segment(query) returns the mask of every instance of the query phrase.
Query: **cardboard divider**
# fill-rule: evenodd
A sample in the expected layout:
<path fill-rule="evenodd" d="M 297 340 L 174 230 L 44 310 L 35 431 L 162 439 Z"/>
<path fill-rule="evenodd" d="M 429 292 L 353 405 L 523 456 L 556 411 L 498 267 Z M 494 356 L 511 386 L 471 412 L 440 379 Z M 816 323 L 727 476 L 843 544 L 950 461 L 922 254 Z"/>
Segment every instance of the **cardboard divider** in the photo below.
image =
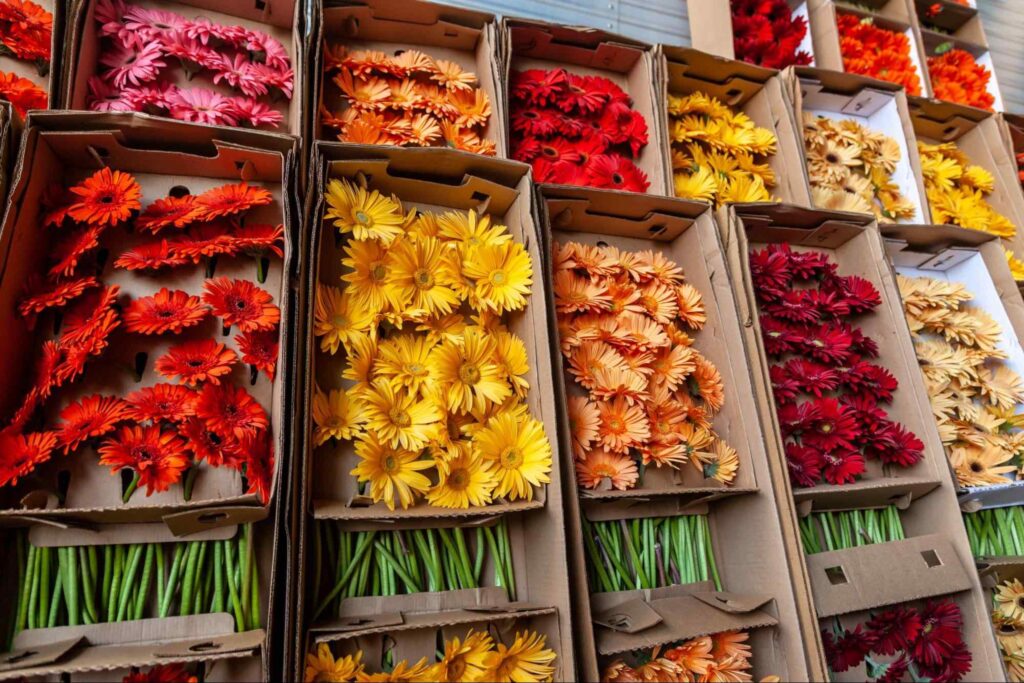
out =
<path fill-rule="evenodd" d="M 292 370 L 287 360 L 291 341 L 289 272 L 295 253 L 290 236 L 294 226 L 291 188 L 294 141 L 288 137 L 194 125 L 135 114 L 37 114 L 30 116 L 0 239 L 0 309 L 7 334 L 1 341 L 0 377 L 10 389 L 0 400 L 0 413 L 8 419 L 31 382 L 30 373 L 46 324 L 31 332 L 16 314 L 16 302 L 29 275 L 42 270 L 54 235 L 40 229 L 42 194 L 53 181 L 74 183 L 105 165 L 134 174 L 142 187 L 142 205 L 166 195 L 172 187 L 181 186 L 195 192 L 242 179 L 262 185 L 273 193 L 274 203 L 252 210 L 251 218 L 285 226 L 284 259 L 270 259 L 265 287 L 281 310 L 279 370 L 273 383 L 262 373 L 252 385 L 247 367 L 237 366 L 231 378 L 250 392 L 269 414 L 276 464 L 270 495 L 275 495 L 288 460 Z M 265 518 L 267 510 L 255 495 L 245 494 L 238 472 L 201 464 L 190 501 L 183 500 L 181 483 L 150 497 L 138 493 L 126 504 L 121 502 L 122 481 L 99 466 L 96 451 L 88 445 L 71 459 L 55 456 L 17 486 L 0 490 L 0 524 L 19 524 L 24 516 L 73 524 L 159 521 L 169 518 L 168 526 L 180 535 L 251 519 L 250 510 Z M 61 406 L 89 393 L 118 391 L 120 396 L 160 381 L 152 363 L 171 345 L 197 335 L 215 336 L 216 320 L 209 320 L 172 338 L 139 338 L 117 330 L 105 355 L 89 363 L 84 376 L 60 390 L 45 408 L 48 422 L 53 423 Z M 122 293 L 134 297 L 150 295 L 164 285 L 200 294 L 205 274 L 199 265 L 143 276 L 112 268 L 115 257 L 141 240 L 138 235 L 109 229 L 101 240 L 101 247 L 110 251 L 102 272 L 104 283 L 120 285 Z M 218 258 L 217 274 L 255 280 L 256 265 L 251 257 Z M 147 354 L 141 378 L 128 371 L 138 362 L 137 352 Z M 234 333 L 225 342 L 235 346 Z M 185 519 L 174 515 L 191 512 Z"/>
<path fill-rule="evenodd" d="M 672 195 L 672 181 L 665 134 L 660 69 L 651 46 L 593 28 L 563 26 L 525 19 L 503 19 L 501 26 L 505 42 L 503 78 L 507 108 L 511 107 L 507 91 L 512 71 L 562 68 L 577 75 L 590 75 L 608 78 L 625 91 L 632 100 L 632 109 L 640 113 L 647 122 L 649 141 L 633 161 L 646 175 L 650 183 L 647 194 Z M 506 130 L 511 131 L 506 120 Z"/>
<path fill-rule="evenodd" d="M 34 62 L 20 59 L 8 54 L 0 55 L 0 71 L 14 74 L 20 77 L 29 79 L 47 93 L 48 109 L 58 109 L 66 106 L 61 86 L 63 70 L 68 56 L 65 49 L 65 28 L 70 19 L 70 11 L 75 4 L 66 0 L 32 0 L 53 16 L 51 44 L 51 59 L 47 69 L 41 71 Z"/>
<path fill-rule="evenodd" d="M 355 2 L 337 2 L 333 0 L 315 0 L 313 11 L 319 20 L 311 38 L 310 72 L 314 80 L 307 109 L 311 116 L 310 140 L 336 140 L 335 133 L 320 124 L 320 110 L 322 105 L 333 113 L 343 112 L 346 107 L 339 90 L 324 75 L 323 53 L 325 41 L 342 46 L 348 51 L 375 50 L 392 56 L 410 48 L 421 50 L 432 58 L 448 60 L 477 75 L 479 87 L 490 100 L 492 113 L 481 137 L 494 143 L 499 157 L 507 157 L 504 109 L 504 88 L 500 66 L 498 31 L 494 16 L 486 13 L 426 2 L 411 3 L 403 0 L 359 0 Z"/>
<path fill-rule="evenodd" d="M 708 509 L 718 570 L 725 587 L 773 597 L 771 615 L 780 625 L 771 634 L 769 661 L 785 663 L 779 670 L 761 670 L 757 661 L 761 646 L 755 646 L 754 672 L 779 675 L 784 680 L 822 680 L 825 675 L 820 649 L 806 650 L 805 639 L 814 640 L 816 632 L 806 584 L 791 579 L 787 552 L 777 552 L 786 544 L 782 527 L 790 517 L 795 527 L 793 509 L 779 510 L 773 492 L 754 395 L 745 389 L 750 383 L 750 373 L 741 343 L 743 318 L 738 316 L 732 293 L 721 278 L 728 270 L 706 206 L 682 200 L 559 186 L 543 186 L 539 191 L 542 230 L 548 253 L 556 240 L 581 240 L 592 244 L 602 241 L 633 249 L 655 249 L 680 264 L 691 282 L 700 290 L 709 309 L 709 322 L 701 334 L 716 333 L 716 343 L 701 348 L 723 373 L 726 398 L 723 414 L 733 406 L 727 429 L 716 422 L 715 427 L 739 452 L 748 451 L 739 471 L 747 468 L 758 488 L 717 499 Z M 598 645 L 592 622 L 596 606 L 591 604 L 583 553 L 582 518 L 599 519 L 658 516 L 704 512 L 704 500 L 688 498 L 682 490 L 663 496 L 574 503 L 579 494 L 570 457 L 561 460 L 566 489 L 566 516 L 572 542 L 570 556 L 573 581 L 575 632 L 582 679 L 599 680 Z M 571 453 L 564 403 L 559 405 L 560 435 L 563 453 Z M 568 380 L 560 373 L 555 373 L 556 393 L 566 397 Z M 557 340 L 553 340 L 552 356 L 560 356 Z M 549 325 L 555 330 L 553 302 L 548 304 L 553 314 Z M 748 559 L 757 555 L 756 571 Z"/>
<path fill-rule="evenodd" d="M 803 146 L 803 114 L 824 116 L 834 120 L 850 120 L 894 139 L 900 147 L 901 156 L 891 177 L 893 182 L 899 186 L 900 194 L 915 204 L 915 216 L 910 222 L 920 222 L 928 220 L 930 213 L 923 181 L 914 128 L 911 122 L 907 99 L 902 88 L 890 83 L 852 74 L 830 72 L 822 69 L 799 68 L 785 71 L 784 77 L 799 128 L 800 140 Z M 809 178 L 806 156 L 801 155 L 805 175 Z"/>
<path fill-rule="evenodd" d="M 310 78 L 305 62 L 303 0 L 130 0 L 144 8 L 173 12 L 189 19 L 201 17 L 218 24 L 237 25 L 263 32 L 280 42 L 287 52 L 294 72 L 293 92 L 290 100 L 273 101 L 260 99 L 285 117 L 278 127 L 269 131 L 302 136 L 305 116 L 304 105 L 308 99 L 304 86 Z M 67 54 L 63 77 L 63 105 L 70 109 L 87 110 L 88 80 L 102 70 L 99 60 L 101 39 L 97 32 L 95 14 L 97 0 L 79 0 L 69 3 L 58 1 L 71 7 L 66 38 L 59 48 Z M 175 58 L 167 58 L 168 67 L 160 74 L 173 77 L 175 84 L 184 87 L 203 87 L 225 95 L 241 94 L 221 84 L 214 84 L 209 73 L 197 74 L 190 80 Z"/>
<path fill-rule="evenodd" d="M 913 6 L 920 24 L 922 31 L 940 29 L 942 33 L 953 35 L 959 34 L 974 42 L 984 42 L 984 36 L 981 32 L 981 21 L 976 7 L 972 5 L 967 5 L 951 0 L 913 0 Z M 938 11 L 933 10 L 937 5 Z"/>
<path fill-rule="evenodd" d="M 671 159 L 671 128 L 667 111 L 667 95 L 681 96 L 702 92 L 749 116 L 757 126 L 770 130 L 777 138 L 777 152 L 769 157 L 768 162 L 775 174 L 777 183 L 771 193 L 786 203 L 810 206 L 811 201 L 808 181 L 806 177 L 802 125 L 787 101 L 781 76 L 777 71 L 719 57 L 692 49 L 659 45 L 656 54 L 663 74 L 662 117 L 661 125 L 665 131 Z M 668 194 L 673 194 L 671 183 Z M 668 167 L 671 175 L 671 160 Z"/>

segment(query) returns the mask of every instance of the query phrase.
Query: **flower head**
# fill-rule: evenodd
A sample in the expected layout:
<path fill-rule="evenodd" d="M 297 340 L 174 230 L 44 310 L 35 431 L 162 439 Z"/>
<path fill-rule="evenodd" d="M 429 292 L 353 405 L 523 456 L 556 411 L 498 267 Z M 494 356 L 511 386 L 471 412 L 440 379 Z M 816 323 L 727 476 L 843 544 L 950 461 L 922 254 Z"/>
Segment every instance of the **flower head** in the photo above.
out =
<path fill-rule="evenodd" d="M 154 423 L 163 421 L 179 423 L 195 415 L 195 391 L 185 386 L 166 383 L 159 383 L 136 391 L 128 395 L 125 400 L 125 417 L 136 422 L 150 421 Z"/>
<path fill-rule="evenodd" d="M 10 429 L 0 431 L 0 487 L 17 484 L 18 480 L 30 474 L 35 468 L 49 459 L 57 444 L 57 435 L 51 432 L 18 433 Z"/>
<path fill-rule="evenodd" d="M 492 493 L 497 483 L 497 478 L 493 463 L 485 459 L 482 454 L 468 443 L 463 442 L 455 445 L 445 458 L 444 467 L 440 468 L 438 483 L 427 492 L 427 499 L 430 504 L 446 508 L 465 509 L 471 506 L 482 506 L 490 503 Z"/>
<path fill-rule="evenodd" d="M 204 285 L 203 301 L 210 307 L 213 314 L 221 317 L 224 324 L 228 326 L 237 326 L 242 332 L 274 329 L 280 321 L 280 310 L 273 302 L 272 295 L 249 281 L 224 277 L 207 280 Z"/>
<path fill-rule="evenodd" d="M 180 480 L 183 472 L 189 465 L 189 458 L 185 451 L 185 443 L 172 431 L 163 432 L 157 424 L 147 426 L 121 427 L 114 436 L 108 437 L 99 449 L 101 465 L 110 466 L 113 474 L 124 468 L 131 468 L 139 478 L 138 486 L 146 486 L 147 496 L 156 491 L 165 491 Z"/>
<path fill-rule="evenodd" d="M 355 655 L 350 655 L 336 659 L 327 643 L 320 643 L 315 654 L 311 653 L 306 655 L 305 683 L 314 683 L 320 681 L 352 681 L 363 672 L 364 666 L 361 662 L 362 651 L 357 651 Z"/>
<path fill-rule="evenodd" d="M 150 335 L 171 332 L 178 335 L 183 329 L 200 324 L 207 315 L 208 309 L 198 298 L 180 290 L 170 290 L 163 288 L 153 295 L 133 300 L 125 310 L 123 315 L 126 331 Z"/>
<path fill-rule="evenodd" d="M 370 482 L 370 494 L 375 502 L 384 502 L 390 510 L 395 510 L 396 501 L 404 510 L 412 505 L 418 496 L 425 494 L 431 485 L 430 480 L 420 472 L 434 466 L 431 460 L 420 459 L 419 453 L 387 445 L 387 441 L 381 441 L 371 426 L 364 438 L 356 441 L 355 450 L 360 461 L 351 473 L 361 482 Z"/>
<path fill-rule="evenodd" d="M 524 499 L 532 501 L 534 488 L 551 482 L 549 475 L 552 465 L 552 450 L 542 424 L 531 417 L 519 418 L 513 414 L 505 412 L 490 418 L 484 428 L 474 434 L 474 443 L 486 459 L 495 463 L 498 480 L 494 493 L 497 497 L 506 497 L 510 500 Z"/>
<path fill-rule="evenodd" d="M 204 421 L 212 431 L 224 438 L 232 438 L 239 440 L 269 428 L 270 422 L 265 410 L 245 389 L 230 382 L 220 384 L 208 383 L 203 386 L 195 403 L 196 416 Z"/>
<path fill-rule="evenodd" d="M 550 679 L 554 674 L 556 669 L 552 665 L 556 658 L 556 652 L 546 648 L 546 637 L 540 634 L 531 632 L 517 633 L 513 643 L 510 647 L 498 642 L 496 649 L 486 656 L 486 670 L 483 680 L 507 683 L 514 681 L 540 681 Z"/>
<path fill-rule="evenodd" d="M 278 330 L 274 329 L 245 332 L 237 337 L 238 347 L 242 354 L 242 362 L 248 364 L 265 373 L 268 379 L 273 381 L 275 374 L 279 352 Z"/>
<path fill-rule="evenodd" d="M 137 181 L 129 174 L 105 167 L 79 184 L 71 187 L 70 191 L 79 199 L 68 208 L 68 215 L 76 221 L 98 226 L 115 225 L 130 219 L 132 212 L 140 209 L 141 190 Z"/>
<path fill-rule="evenodd" d="M 82 398 L 66 406 L 60 413 L 60 423 L 56 432 L 58 446 L 62 447 L 65 454 L 78 449 L 81 444 L 88 439 L 102 436 L 114 429 L 117 423 L 129 417 L 126 403 L 122 399 L 112 396 L 102 396 L 97 394 Z"/>
<path fill-rule="evenodd" d="M 247 211 L 254 207 L 270 204 L 273 200 L 272 194 L 264 188 L 250 185 L 245 182 L 226 184 L 206 191 L 194 198 L 194 206 L 196 220 L 210 221 L 219 218 L 230 216 Z"/>
<path fill-rule="evenodd" d="M 343 390 L 331 390 L 327 394 L 317 388 L 313 401 L 313 419 L 316 426 L 313 437 L 315 445 L 319 446 L 332 438 L 340 440 L 351 440 L 362 434 L 364 424 L 366 420 L 362 404 L 350 392 Z"/>
<path fill-rule="evenodd" d="M 155 368 L 158 373 L 169 378 L 178 378 L 181 383 L 194 386 L 200 382 L 220 383 L 220 379 L 231 372 L 232 367 L 237 360 L 237 354 L 231 349 L 211 339 L 200 339 L 188 341 L 173 347 L 163 356 L 156 361 Z"/>
<path fill-rule="evenodd" d="M 375 190 L 370 191 L 362 187 L 356 187 L 347 180 L 330 180 L 324 195 L 328 206 L 324 219 L 331 221 L 342 234 L 351 233 L 356 240 L 380 240 L 386 244 L 402 233 L 401 227 L 404 217 L 400 203 L 394 199 L 386 197 Z"/>
<path fill-rule="evenodd" d="M 233 100 L 208 89 L 200 88 L 180 88 L 169 97 L 170 108 L 169 112 L 172 118 L 186 121 L 216 125 L 233 125 L 237 123 Z"/>
<path fill-rule="evenodd" d="M 196 198 L 190 194 L 179 197 L 170 196 L 158 199 L 148 205 L 136 221 L 136 226 L 141 230 L 155 234 L 168 227 L 173 227 L 179 229 L 186 227 L 197 218 L 195 203 Z"/>

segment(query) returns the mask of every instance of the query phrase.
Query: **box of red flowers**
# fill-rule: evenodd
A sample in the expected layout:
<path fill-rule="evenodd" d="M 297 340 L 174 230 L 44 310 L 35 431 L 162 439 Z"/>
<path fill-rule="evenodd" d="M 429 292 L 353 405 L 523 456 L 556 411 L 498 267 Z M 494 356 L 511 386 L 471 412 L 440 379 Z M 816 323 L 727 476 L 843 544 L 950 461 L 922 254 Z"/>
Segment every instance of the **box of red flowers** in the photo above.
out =
<path fill-rule="evenodd" d="M 287 453 L 290 368 L 284 361 L 289 341 L 288 270 L 292 260 L 291 226 L 294 141 L 288 137 L 204 127 L 130 114 L 91 115 L 66 113 L 31 116 L 2 233 L 4 268 L 0 282 L 0 314 L 6 322 L 0 373 L 8 389 L 0 406 L 3 417 L 0 519 L 43 517 L 100 522 L 162 520 L 178 532 L 265 515 Z"/>
<path fill-rule="evenodd" d="M 307 82 L 300 20 L 302 3 L 297 0 L 262 0 L 252 3 L 205 0 L 138 2 L 131 0 L 83 0 L 76 3 L 69 25 L 64 82 L 66 104 L 69 108 L 113 112 L 141 112 L 180 120 L 222 126 L 260 129 L 301 135 L 306 95 L 301 86 Z"/>
<path fill-rule="evenodd" d="M 781 69 L 791 66 L 815 66 L 815 48 L 810 27 L 811 20 L 808 0 L 730 0 L 732 51 L 712 46 L 704 47 L 694 42 L 694 47 L 766 68 Z M 719 3 L 703 3 L 709 5 Z"/>
<path fill-rule="evenodd" d="M 652 46 L 594 29 L 562 26 L 535 21 L 505 19 L 503 23 L 508 125 L 510 157 L 532 165 L 534 182 L 670 195 L 669 167 L 663 137 L 661 92 Z"/>
<path fill-rule="evenodd" d="M 60 90 L 63 64 L 67 57 L 63 37 L 70 3 L 60 0 L 3 0 L 0 4 L 0 99 L 10 102 L 21 119 L 32 109 L 56 108 L 64 102 Z"/>
<path fill-rule="evenodd" d="M 315 84 L 311 89 L 309 110 L 312 116 L 312 139 L 417 147 L 449 147 L 491 156 L 506 156 L 503 105 L 498 96 L 502 92 L 497 30 L 493 15 L 429 3 L 388 0 L 366 0 L 354 3 L 317 0 L 314 11 L 317 21 L 312 39 L 311 73 L 315 75 Z"/>

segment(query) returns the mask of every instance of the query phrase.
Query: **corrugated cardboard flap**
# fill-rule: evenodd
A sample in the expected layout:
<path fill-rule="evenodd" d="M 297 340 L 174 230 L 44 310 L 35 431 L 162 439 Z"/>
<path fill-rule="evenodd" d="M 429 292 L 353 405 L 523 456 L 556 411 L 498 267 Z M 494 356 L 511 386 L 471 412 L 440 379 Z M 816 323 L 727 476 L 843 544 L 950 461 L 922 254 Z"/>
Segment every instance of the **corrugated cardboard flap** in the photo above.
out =
<path fill-rule="evenodd" d="M 748 203 L 732 205 L 729 212 L 740 220 L 750 242 L 775 242 L 784 241 L 792 244 L 823 248 L 835 248 L 869 228 L 874 221 L 871 216 L 849 212 L 827 211 L 777 203 Z"/>
<path fill-rule="evenodd" d="M 688 77 L 702 80 L 717 84 L 725 85 L 733 81 L 763 84 L 780 72 L 776 70 L 762 67 L 738 60 L 730 59 L 687 47 L 677 47 L 664 45 L 661 49 L 667 60 L 670 71 L 676 70 Z"/>
<path fill-rule="evenodd" d="M 84 637 L 77 637 L 37 647 L 19 648 L 0 656 L 0 673 L 11 671 L 18 671 L 28 668 L 33 668 L 53 663 L 59 661 L 79 645 L 83 645 L 86 641 Z"/>
<path fill-rule="evenodd" d="M 494 19 L 494 15 L 483 12 L 422 1 L 397 3 L 391 2 L 379 2 L 375 0 L 327 0 L 323 3 L 325 12 L 335 9 L 356 10 L 364 7 L 372 17 L 379 20 L 394 21 L 431 25 L 447 23 L 479 29 Z"/>
<path fill-rule="evenodd" d="M 810 81 L 817 82 L 822 89 L 838 94 L 853 95 L 867 88 L 893 93 L 899 92 L 903 87 L 897 84 L 856 74 L 812 67 L 795 67 L 795 74 L 802 81 Z"/>
<path fill-rule="evenodd" d="M 931 534 L 893 542 L 807 555 L 806 560 L 817 613 L 823 618 L 967 590 L 971 588 L 973 567 L 965 567 L 949 539 L 942 534 Z"/>
<path fill-rule="evenodd" d="M 914 97 L 908 97 L 909 108 L 915 130 L 919 136 L 945 142 L 954 140 L 975 127 L 980 122 L 992 115 L 992 113 L 972 107 L 944 101 Z"/>
<path fill-rule="evenodd" d="M 951 225 L 918 225 L 887 224 L 879 226 L 884 239 L 887 253 L 894 266 L 902 266 L 941 270 L 947 269 L 978 251 L 979 246 L 991 241 L 998 242 L 999 238 L 980 231 L 972 230 Z"/>

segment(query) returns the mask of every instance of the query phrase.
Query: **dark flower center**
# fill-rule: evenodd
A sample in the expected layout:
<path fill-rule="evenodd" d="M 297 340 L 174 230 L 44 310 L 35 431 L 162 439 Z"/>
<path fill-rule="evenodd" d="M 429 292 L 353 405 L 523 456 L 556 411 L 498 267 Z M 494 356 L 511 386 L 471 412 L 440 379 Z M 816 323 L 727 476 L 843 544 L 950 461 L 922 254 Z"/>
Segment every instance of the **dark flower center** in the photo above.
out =
<path fill-rule="evenodd" d="M 203 366 L 203 361 L 200 359 L 191 359 L 186 361 L 186 365 L 193 368 L 198 368 Z"/>
<path fill-rule="evenodd" d="M 112 204 L 114 200 L 112 196 L 110 195 L 104 195 L 104 196 L 100 198 L 100 202 L 104 204 Z"/>
<path fill-rule="evenodd" d="M 624 177 L 620 174 L 615 172 L 612 176 L 613 182 L 616 184 L 620 184 L 624 183 Z"/>

